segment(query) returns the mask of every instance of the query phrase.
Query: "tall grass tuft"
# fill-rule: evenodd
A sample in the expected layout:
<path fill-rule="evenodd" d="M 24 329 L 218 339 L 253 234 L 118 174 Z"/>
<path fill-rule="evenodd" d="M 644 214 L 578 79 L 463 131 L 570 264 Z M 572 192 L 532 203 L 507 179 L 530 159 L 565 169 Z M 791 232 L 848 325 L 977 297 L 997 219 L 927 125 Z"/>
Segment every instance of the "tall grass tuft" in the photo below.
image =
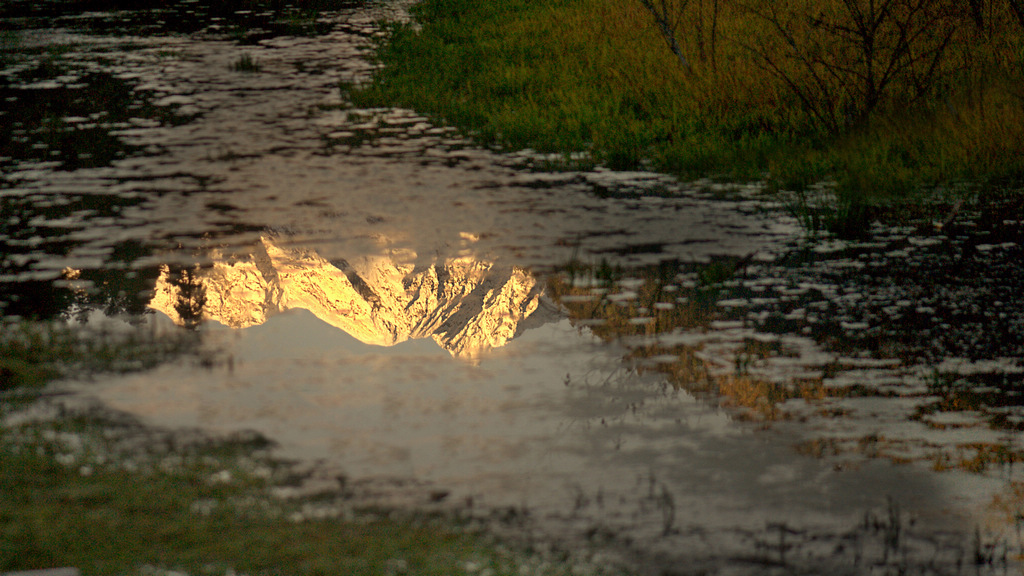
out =
<path fill-rule="evenodd" d="M 251 73 L 255 73 L 260 72 L 261 66 L 258 61 L 248 53 L 244 53 L 240 58 L 231 65 L 231 70 L 236 72 Z"/>

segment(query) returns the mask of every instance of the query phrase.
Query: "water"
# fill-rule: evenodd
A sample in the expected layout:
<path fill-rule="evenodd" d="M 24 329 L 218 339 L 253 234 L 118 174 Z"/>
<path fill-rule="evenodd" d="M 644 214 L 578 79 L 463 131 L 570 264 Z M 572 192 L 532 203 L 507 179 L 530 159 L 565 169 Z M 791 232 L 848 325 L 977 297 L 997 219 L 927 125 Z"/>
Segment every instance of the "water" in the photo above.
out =
<path fill-rule="evenodd" d="M 810 240 L 792 217 L 756 185 L 682 183 L 657 174 L 585 170 L 548 173 L 542 154 L 479 149 L 454 131 L 407 110 L 352 108 L 339 86 L 365 81 L 372 68 L 366 57 L 381 18 L 403 18 L 401 5 L 327 5 L 317 14 L 287 9 L 213 13 L 195 1 L 163 9 L 69 15 L 56 7 L 10 6 L 3 35 L 0 257 L 0 310 L 6 319 L 30 316 L 96 324 L 104 318 L 199 329 L 209 362 L 176 361 L 147 372 L 64 386 L 157 425 L 221 432 L 256 429 L 277 443 L 280 456 L 315 462 L 325 487 L 353 481 L 365 502 L 445 510 L 481 519 L 510 538 L 610 549 L 641 568 L 740 574 L 833 570 L 858 574 L 1001 572 L 1019 548 L 1017 463 L 1022 455 L 1020 223 L 1000 213 L 962 213 L 953 222 L 876 230 L 860 241 Z"/>

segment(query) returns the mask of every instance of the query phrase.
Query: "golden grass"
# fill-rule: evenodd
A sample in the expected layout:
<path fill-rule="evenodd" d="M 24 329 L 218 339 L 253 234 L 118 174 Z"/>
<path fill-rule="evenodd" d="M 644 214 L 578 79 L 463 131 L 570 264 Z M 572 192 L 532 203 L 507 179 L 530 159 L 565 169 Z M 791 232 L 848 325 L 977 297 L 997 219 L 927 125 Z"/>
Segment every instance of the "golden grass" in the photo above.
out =
<path fill-rule="evenodd" d="M 398 28 L 379 53 L 384 66 L 371 84 L 352 93 L 357 104 L 395 104 L 415 108 L 471 130 L 484 141 L 557 152 L 591 151 L 595 161 L 617 169 L 645 165 L 686 176 L 723 176 L 745 179 L 768 178 L 780 188 L 831 180 L 840 184 L 840 202 L 873 203 L 902 200 L 941 184 L 1024 178 L 1024 31 L 1003 3 L 988 3 L 983 28 L 975 27 L 964 4 L 929 0 L 927 18 L 910 15 L 905 21 L 921 34 L 910 52 L 918 56 L 943 48 L 933 71 L 925 57 L 908 64 L 900 59 L 891 22 L 877 41 L 878 67 L 890 56 L 904 68 L 881 86 L 857 78 L 864 68 L 857 38 L 847 38 L 827 26 L 846 23 L 843 0 L 788 0 L 780 1 L 690 0 L 676 22 L 676 39 L 689 64 L 681 65 L 641 0 L 483 0 L 425 0 L 414 11 L 423 29 Z M 919 0 L 892 0 L 899 10 Z"/>

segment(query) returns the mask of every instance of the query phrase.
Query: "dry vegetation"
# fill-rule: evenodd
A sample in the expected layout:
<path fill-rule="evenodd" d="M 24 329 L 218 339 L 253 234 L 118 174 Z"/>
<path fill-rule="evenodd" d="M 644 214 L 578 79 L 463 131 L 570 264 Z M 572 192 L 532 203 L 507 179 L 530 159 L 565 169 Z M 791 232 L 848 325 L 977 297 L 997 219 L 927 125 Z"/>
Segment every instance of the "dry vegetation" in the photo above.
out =
<path fill-rule="evenodd" d="M 590 151 L 595 161 L 618 168 L 646 165 L 687 176 L 768 177 L 779 187 L 798 189 L 816 182 L 835 181 L 846 204 L 902 200 L 939 186 L 1005 183 L 1024 176 L 1024 27 L 1019 0 L 589 0 L 506 1 L 426 0 L 414 9 L 421 28 L 394 27 L 378 56 L 384 65 L 371 84 L 353 93 L 357 104 L 395 104 L 416 108 L 473 131 L 484 141 L 548 151 Z"/>

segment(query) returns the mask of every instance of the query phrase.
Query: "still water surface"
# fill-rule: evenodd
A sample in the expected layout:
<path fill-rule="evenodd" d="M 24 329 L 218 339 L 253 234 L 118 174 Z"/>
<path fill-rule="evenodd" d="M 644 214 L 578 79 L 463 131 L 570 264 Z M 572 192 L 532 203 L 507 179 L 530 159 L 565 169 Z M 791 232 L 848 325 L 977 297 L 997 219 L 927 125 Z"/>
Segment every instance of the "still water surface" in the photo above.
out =
<path fill-rule="evenodd" d="M 761 196 L 759 186 L 680 182 L 654 173 L 593 170 L 549 172 L 542 154 L 479 149 L 450 129 L 405 109 L 353 109 L 339 86 L 365 81 L 373 68 L 366 59 L 381 18 L 403 18 L 401 5 L 344 7 L 312 17 L 296 12 L 207 14 L 193 1 L 165 11 L 101 12 L 55 18 L 7 18 L 3 35 L 0 263 L 0 312 L 5 317 L 61 318 L 71 322 L 126 321 L 199 330 L 214 362 L 173 361 L 152 371 L 66 386 L 154 424 L 219 432 L 257 430 L 276 442 L 281 456 L 318 462 L 326 478 L 357 478 L 377 488 L 368 497 L 390 505 L 442 508 L 496 519 L 495 527 L 534 538 L 608 547 L 657 566 L 740 574 L 833 569 L 855 573 L 1003 573 L 1020 548 L 1018 463 L 1022 447 L 1020 221 L 981 212 L 941 226 L 881 228 L 862 241 L 810 240 L 782 206 Z"/>

